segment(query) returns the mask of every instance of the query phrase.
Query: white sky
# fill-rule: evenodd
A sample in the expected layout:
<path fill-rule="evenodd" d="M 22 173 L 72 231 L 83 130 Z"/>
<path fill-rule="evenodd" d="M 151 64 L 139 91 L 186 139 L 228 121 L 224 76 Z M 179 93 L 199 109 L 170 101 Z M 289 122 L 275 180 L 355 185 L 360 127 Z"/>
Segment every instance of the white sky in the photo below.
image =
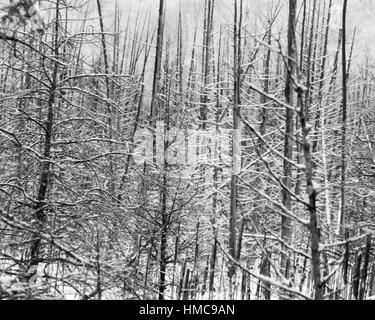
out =
<path fill-rule="evenodd" d="M 375 57 L 375 0 L 348 0 L 348 36 L 349 42 L 355 26 L 357 27 L 356 50 L 357 56 L 366 53 Z M 185 29 L 192 36 L 196 19 L 202 17 L 204 0 L 166 0 L 166 13 L 167 17 L 166 26 L 167 30 L 173 33 L 176 28 L 178 11 L 181 6 Z M 244 0 L 244 7 L 249 7 L 249 17 L 254 21 L 265 15 L 267 4 L 280 2 L 286 10 L 288 4 L 288 0 Z M 157 18 L 159 0 L 119 0 L 121 8 L 126 12 L 132 6 L 134 14 L 139 6 L 143 12 L 149 10 L 154 18 Z M 231 21 L 233 12 L 232 8 L 233 0 L 216 0 L 216 23 L 221 19 L 224 21 Z M 333 0 L 333 9 L 332 28 L 341 28 L 342 0 Z M 108 15 L 112 15 L 114 6 L 114 1 L 106 0 L 107 4 L 106 8 Z M 299 5 L 303 2 L 300 0 Z"/>

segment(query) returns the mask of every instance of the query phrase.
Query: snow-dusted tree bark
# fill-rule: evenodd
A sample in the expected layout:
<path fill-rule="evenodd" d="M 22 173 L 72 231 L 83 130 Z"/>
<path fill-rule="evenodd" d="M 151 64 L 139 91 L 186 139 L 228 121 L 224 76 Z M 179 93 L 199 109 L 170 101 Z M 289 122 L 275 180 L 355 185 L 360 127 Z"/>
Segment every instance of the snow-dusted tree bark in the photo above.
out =
<path fill-rule="evenodd" d="M 347 8 L 348 1 L 344 0 L 343 4 L 342 27 L 342 92 L 342 122 L 341 145 L 341 184 L 340 188 L 341 198 L 340 218 L 338 222 L 340 232 L 344 229 L 345 225 L 346 205 L 346 179 L 347 169 L 346 156 L 347 126 L 347 66 L 346 43 L 346 30 Z"/>
<path fill-rule="evenodd" d="M 234 59 L 233 69 L 234 73 L 233 113 L 233 128 L 232 151 L 232 162 L 231 185 L 230 204 L 229 239 L 229 254 L 235 259 L 237 259 L 237 226 L 236 228 L 238 216 L 237 210 L 238 200 L 238 176 L 240 172 L 241 161 L 240 148 L 241 143 L 240 138 L 241 135 L 240 128 L 239 110 L 241 102 L 241 39 L 242 17 L 242 1 L 235 0 L 234 7 L 234 51 L 233 55 Z M 229 266 L 229 272 L 230 290 L 233 290 L 233 285 L 232 281 L 235 280 L 235 266 Z M 233 293 L 230 292 L 231 298 Z"/>
<path fill-rule="evenodd" d="M 286 108 L 285 129 L 284 154 L 283 173 L 283 182 L 284 186 L 282 192 L 282 203 L 287 210 L 292 210 L 292 199 L 291 195 L 293 184 L 292 170 L 293 150 L 294 140 L 293 142 L 294 130 L 294 112 L 290 108 Z M 295 0 L 289 0 L 288 40 L 288 52 L 287 75 L 285 90 L 285 98 L 286 102 L 289 106 L 293 106 L 294 101 L 293 78 L 295 74 L 295 66 L 296 52 L 296 37 L 295 37 L 297 1 Z M 290 218 L 283 216 L 282 219 L 282 230 L 281 232 L 282 238 L 287 244 L 291 244 L 293 231 L 292 228 L 292 222 Z M 284 246 L 281 258 L 281 271 L 287 278 L 289 270 L 287 266 L 289 257 L 288 256 L 287 248 Z"/>
<path fill-rule="evenodd" d="M 44 160 L 41 165 L 40 179 L 39 182 L 35 206 L 33 215 L 35 218 L 35 228 L 37 231 L 33 233 L 30 251 L 30 263 L 27 278 L 28 282 L 37 275 L 39 263 L 39 257 L 42 244 L 42 239 L 39 233 L 43 231 L 47 217 L 45 212 L 47 203 L 47 193 L 51 183 L 51 147 L 53 139 L 54 124 L 55 118 L 54 114 L 56 106 L 57 85 L 59 70 L 59 48 L 58 44 L 59 40 L 59 3 L 56 1 L 54 32 L 54 44 L 52 54 L 56 60 L 53 67 L 52 80 L 49 90 L 47 105 L 47 118 L 45 122 L 45 130 L 43 156 Z"/>

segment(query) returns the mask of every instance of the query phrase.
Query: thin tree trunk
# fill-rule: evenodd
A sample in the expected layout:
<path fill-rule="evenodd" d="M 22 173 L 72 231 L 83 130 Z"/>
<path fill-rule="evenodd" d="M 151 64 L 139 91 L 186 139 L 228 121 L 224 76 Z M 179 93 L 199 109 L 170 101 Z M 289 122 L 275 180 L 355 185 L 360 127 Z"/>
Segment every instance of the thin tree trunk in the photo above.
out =
<path fill-rule="evenodd" d="M 153 80 L 152 98 L 151 102 L 150 117 L 150 123 L 152 124 L 151 128 L 154 128 L 154 120 L 155 112 L 158 112 L 157 108 L 159 99 L 159 89 L 161 69 L 162 58 L 163 46 L 164 24 L 165 16 L 164 9 L 165 11 L 165 0 L 159 0 L 159 6 L 158 25 L 157 36 L 156 53 L 154 69 Z"/>
<path fill-rule="evenodd" d="M 238 8 L 238 0 L 235 1 L 234 30 L 234 88 L 233 121 L 233 138 L 232 161 L 231 189 L 230 202 L 229 251 L 230 256 L 236 259 L 237 251 L 236 241 L 237 207 L 238 198 L 238 176 L 240 172 L 241 159 L 240 158 L 240 132 L 239 111 L 239 107 L 241 103 L 240 97 L 241 79 L 241 44 L 242 0 L 240 0 L 240 8 Z M 234 286 L 235 276 L 236 266 L 230 265 L 228 273 L 229 279 L 230 299 L 232 299 Z"/>
<path fill-rule="evenodd" d="M 46 218 L 45 211 L 47 203 L 46 202 L 48 189 L 50 185 L 51 173 L 51 149 L 53 137 L 54 113 L 58 78 L 59 64 L 59 48 L 58 44 L 59 38 L 59 2 L 56 2 L 54 32 L 54 42 L 53 53 L 55 60 L 53 68 L 52 83 L 49 91 L 49 95 L 47 105 L 47 118 L 45 126 L 45 131 L 43 153 L 43 158 L 44 160 L 41 166 L 41 170 L 38 188 L 37 201 L 35 207 L 34 215 L 36 222 L 36 231 L 33 232 L 30 253 L 30 262 L 26 280 L 29 281 L 33 278 L 35 282 L 37 274 L 40 258 L 40 252 L 42 244 L 42 239 L 40 235 L 46 222 Z"/>
<path fill-rule="evenodd" d="M 101 33 L 101 39 L 102 47 L 104 62 L 106 90 L 106 96 L 107 100 L 106 103 L 108 115 L 109 140 L 112 141 L 113 137 L 112 127 L 113 123 L 113 118 L 114 114 L 109 100 L 111 97 L 111 89 L 109 77 L 109 63 L 107 45 L 105 35 L 104 25 L 102 13 L 101 2 L 100 0 L 97 0 L 97 7 L 99 16 L 99 20 Z M 110 175 L 109 192 L 114 195 L 115 187 L 115 164 L 113 160 L 113 156 L 110 154 L 109 157 Z M 113 153 L 113 144 L 110 142 L 109 144 L 110 152 Z"/>
<path fill-rule="evenodd" d="M 348 0 L 344 0 L 343 6 L 342 37 L 342 87 L 342 93 L 343 97 L 342 104 L 342 128 L 341 151 L 341 184 L 340 188 L 341 196 L 341 206 L 339 224 L 341 232 L 345 226 L 346 200 L 346 194 L 345 190 L 346 186 L 346 172 L 347 168 L 346 159 L 346 151 L 347 129 L 347 85 L 346 48 L 346 27 L 347 5 Z"/>
<path fill-rule="evenodd" d="M 284 175 L 283 183 L 285 187 L 282 191 L 282 202 L 285 208 L 291 211 L 292 209 L 292 200 L 290 192 L 292 189 L 293 180 L 292 179 L 292 166 L 290 162 L 293 160 L 293 154 L 294 118 L 294 111 L 288 108 L 286 110 L 285 131 L 284 152 L 283 177 Z M 296 56 L 295 40 L 296 12 L 297 0 L 289 0 L 289 12 L 288 35 L 288 57 L 287 70 L 288 68 L 285 90 L 286 103 L 292 106 L 294 99 L 293 78 L 295 67 L 295 63 L 293 60 Z M 290 218 L 283 216 L 282 219 L 282 228 L 281 232 L 282 238 L 287 244 L 291 244 L 292 236 L 292 222 Z M 288 275 L 287 262 L 289 259 L 288 254 L 288 250 L 284 245 L 283 247 L 280 268 L 281 273 L 286 276 Z"/>
<path fill-rule="evenodd" d="M 355 263 L 353 271 L 352 286 L 352 291 L 355 299 L 358 300 L 359 296 L 360 275 L 360 274 L 362 259 L 362 252 L 357 252 L 355 260 Z"/>
<path fill-rule="evenodd" d="M 370 234 L 367 238 L 365 250 L 364 255 L 364 262 L 362 271 L 361 276 L 361 282 L 359 296 L 359 300 L 364 300 L 365 296 L 366 298 L 367 281 L 368 269 L 370 257 L 371 249 L 372 235 Z"/>

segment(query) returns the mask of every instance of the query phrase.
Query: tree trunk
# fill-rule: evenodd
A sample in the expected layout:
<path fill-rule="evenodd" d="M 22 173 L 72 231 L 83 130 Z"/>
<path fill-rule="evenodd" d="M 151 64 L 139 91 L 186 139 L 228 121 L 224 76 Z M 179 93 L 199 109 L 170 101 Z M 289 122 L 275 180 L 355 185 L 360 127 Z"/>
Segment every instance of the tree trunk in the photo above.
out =
<path fill-rule="evenodd" d="M 51 173 L 51 148 L 53 137 L 54 114 L 55 102 L 57 88 L 59 65 L 59 48 L 58 44 L 59 38 L 59 2 L 56 2 L 54 32 L 54 42 L 53 53 L 55 60 L 53 67 L 52 83 L 50 87 L 47 105 L 47 119 L 45 125 L 44 147 L 43 154 L 43 158 L 44 160 L 41 166 L 41 170 L 38 188 L 37 201 L 35 207 L 34 215 L 36 223 L 35 227 L 36 231 L 33 233 L 30 251 L 30 261 L 29 268 L 26 279 L 31 286 L 31 279 L 33 279 L 35 283 L 40 259 L 40 252 L 42 244 L 42 239 L 40 234 L 46 222 L 46 216 L 45 211 L 47 203 L 46 202 L 48 189 L 50 185 Z"/>
<path fill-rule="evenodd" d="M 294 111 L 288 108 L 286 110 L 285 131 L 284 152 L 283 177 L 284 175 L 283 183 L 285 187 L 282 191 L 282 202 L 285 208 L 291 211 L 292 209 L 292 200 L 290 192 L 292 189 L 293 184 L 292 177 L 292 166 L 290 162 L 293 160 L 293 148 L 294 140 L 293 142 L 294 130 Z M 289 0 L 289 12 L 288 35 L 288 48 L 287 77 L 285 89 L 285 95 L 286 103 L 291 106 L 293 105 L 294 97 L 294 89 L 292 77 L 295 73 L 295 63 L 293 60 L 296 56 L 295 40 L 296 29 L 296 12 L 297 0 Z M 282 219 L 282 228 L 281 232 L 282 238 L 287 244 L 291 244 L 292 236 L 292 222 L 290 218 L 283 216 Z M 288 253 L 289 250 L 284 246 L 283 247 L 280 267 L 282 275 L 287 275 L 288 273 L 287 267 Z"/>
<path fill-rule="evenodd" d="M 240 146 L 240 132 L 239 111 L 239 107 L 241 103 L 240 97 L 241 79 L 241 36 L 242 4 L 242 0 L 240 0 L 240 8 L 238 8 L 238 0 L 235 0 L 234 30 L 234 86 L 233 109 L 233 136 L 232 159 L 231 190 L 230 200 L 229 243 L 229 253 L 232 258 L 236 259 L 237 252 L 236 239 L 236 232 L 237 217 L 238 177 L 240 170 L 241 163 Z M 230 282 L 229 286 L 231 298 L 233 297 L 233 288 L 234 286 L 232 282 L 235 278 L 236 267 L 232 264 L 230 264 L 228 274 Z"/>
<path fill-rule="evenodd" d="M 347 85 L 346 50 L 346 26 L 347 4 L 347 0 L 344 0 L 343 6 L 342 37 L 342 92 L 343 96 L 342 105 L 342 127 L 341 150 L 341 185 L 340 189 L 341 195 L 341 205 L 339 225 L 342 232 L 345 226 L 346 200 L 345 198 L 346 194 L 345 190 L 346 184 L 346 170 L 347 166 L 346 161 L 346 151 L 347 129 Z"/>

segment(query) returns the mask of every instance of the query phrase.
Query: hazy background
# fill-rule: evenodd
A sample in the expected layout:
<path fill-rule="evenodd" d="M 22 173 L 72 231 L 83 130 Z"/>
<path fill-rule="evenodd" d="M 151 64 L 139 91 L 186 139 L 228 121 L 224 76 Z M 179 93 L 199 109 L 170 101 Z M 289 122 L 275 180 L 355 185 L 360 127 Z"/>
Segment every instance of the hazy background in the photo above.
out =
<path fill-rule="evenodd" d="M 356 43 L 354 53 L 355 61 L 362 63 L 366 56 L 375 56 L 375 0 L 348 0 L 348 47 L 351 43 L 353 31 L 357 27 Z M 195 27 L 202 28 L 202 20 L 204 12 L 204 0 L 166 0 L 166 33 L 173 42 L 176 37 L 178 14 L 181 9 L 184 38 L 184 45 L 187 51 L 191 51 Z M 288 0 L 244 0 L 244 7 L 246 15 L 246 24 L 250 25 L 250 30 L 255 33 L 264 31 L 264 26 L 270 6 L 280 4 L 282 8 L 274 32 L 280 32 L 281 36 L 286 35 Z M 130 29 L 135 26 L 137 15 L 139 22 L 143 23 L 145 17 L 150 14 L 151 24 L 155 29 L 157 20 L 159 0 L 119 0 L 119 4 L 121 16 L 121 31 L 126 30 L 127 22 L 130 15 Z M 86 26 L 86 32 L 99 31 L 97 13 L 96 0 L 66 0 L 65 2 L 73 8 L 70 16 L 75 16 L 77 29 L 82 25 L 80 21 L 86 14 L 87 3 L 89 7 L 87 14 L 88 22 Z M 215 0 L 215 27 L 216 33 L 221 24 L 230 26 L 233 20 L 233 0 Z M 337 42 L 338 31 L 341 26 L 341 20 L 343 0 L 333 0 L 333 9 L 331 27 L 330 47 L 333 51 Z M 113 30 L 113 24 L 115 9 L 115 0 L 102 0 L 103 12 L 105 19 L 105 26 L 108 31 Z M 51 2 L 47 0 L 40 0 L 42 13 L 47 21 L 50 19 L 47 8 L 51 6 Z M 9 0 L 0 0 L 0 8 L 9 3 Z M 328 5 L 329 0 L 321 0 L 321 5 Z M 299 0 L 298 5 L 300 9 L 303 1 Z M 96 54 L 94 49 L 91 54 Z"/>
<path fill-rule="evenodd" d="M 355 27 L 357 27 L 357 32 L 355 52 L 355 56 L 359 58 L 366 54 L 375 56 L 375 0 L 348 0 L 348 43 L 350 41 Z M 178 13 L 180 7 L 182 12 L 185 36 L 191 41 L 196 23 L 201 21 L 204 11 L 204 0 L 166 0 L 166 31 L 173 34 L 176 29 Z M 256 25 L 266 16 L 268 7 L 272 4 L 280 3 L 283 8 L 285 13 L 288 7 L 288 0 L 244 0 L 244 6 L 247 10 L 249 15 L 249 23 Z M 157 18 L 159 0 L 119 0 L 120 7 L 125 16 L 129 11 L 135 16 L 138 9 L 144 13 L 149 10 L 153 19 Z M 233 0 L 216 0 L 216 14 L 214 23 L 217 28 L 220 23 L 231 23 L 233 12 Z M 343 0 L 333 0 L 333 9 L 331 26 L 332 28 L 332 37 L 337 38 L 337 33 L 335 34 L 334 30 L 338 31 L 341 26 L 342 6 Z M 103 1 L 106 17 L 113 16 L 115 1 L 108 1 Z M 280 28 L 286 28 L 286 20 L 281 19 L 286 15 L 281 14 L 279 18 Z M 297 2 L 300 7 L 303 2 L 301 0 Z M 328 7 L 328 0 L 326 0 L 326 4 Z"/>

